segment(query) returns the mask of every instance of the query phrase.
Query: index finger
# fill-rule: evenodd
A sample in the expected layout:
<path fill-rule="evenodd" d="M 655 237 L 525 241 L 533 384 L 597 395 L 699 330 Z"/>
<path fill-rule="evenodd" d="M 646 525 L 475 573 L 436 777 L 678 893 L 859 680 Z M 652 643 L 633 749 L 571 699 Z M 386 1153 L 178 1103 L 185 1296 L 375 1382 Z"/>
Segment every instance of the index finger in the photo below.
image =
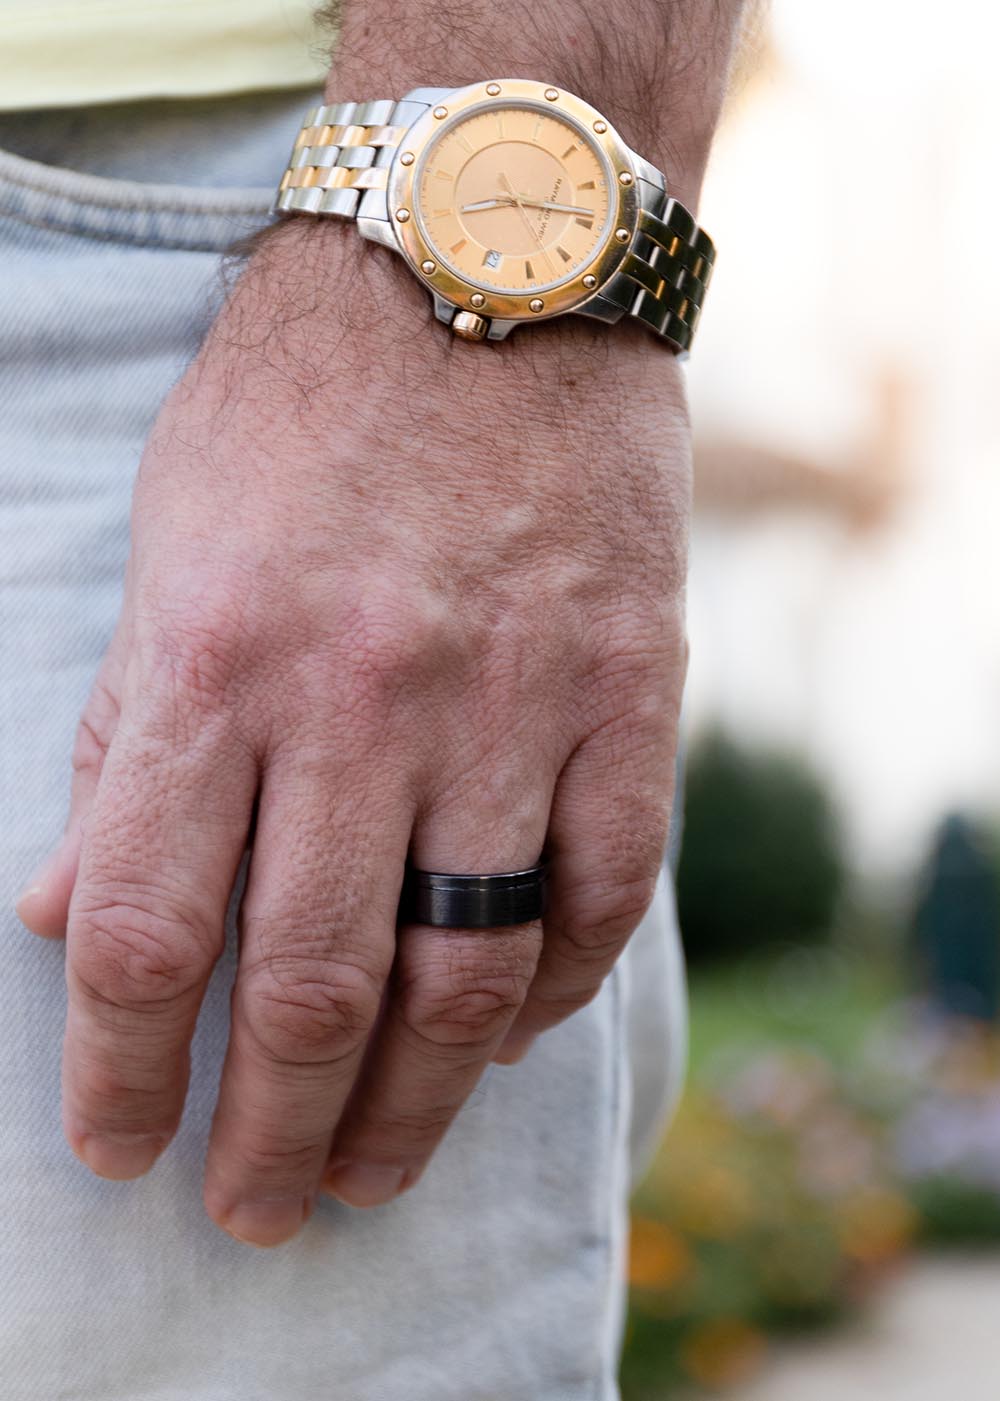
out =
<path fill-rule="evenodd" d="M 68 1010 L 63 1060 L 63 1115 L 65 1136 L 76 1154 L 97 1174 L 122 1180 L 145 1173 L 177 1129 L 186 1095 L 190 1042 L 207 981 L 223 945 L 226 908 L 246 840 L 256 783 L 256 765 L 245 748 L 234 747 L 226 729 L 205 724 L 181 743 L 172 728 L 122 720 L 106 758 L 82 851 L 67 927 Z"/>

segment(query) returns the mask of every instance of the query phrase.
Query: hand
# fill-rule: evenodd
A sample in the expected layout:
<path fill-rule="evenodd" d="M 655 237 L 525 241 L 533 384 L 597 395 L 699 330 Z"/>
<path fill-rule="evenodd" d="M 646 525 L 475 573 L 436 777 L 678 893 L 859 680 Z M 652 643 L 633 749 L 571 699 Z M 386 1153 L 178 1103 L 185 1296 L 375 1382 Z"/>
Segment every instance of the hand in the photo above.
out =
<path fill-rule="evenodd" d="M 593 999 L 648 904 L 661 862 L 671 802 L 677 721 L 687 658 L 683 611 L 691 476 L 681 377 L 673 357 L 639 330 L 565 321 L 524 329 L 502 346 L 462 346 L 431 319 L 422 291 L 386 250 L 362 244 L 351 229 L 300 222 L 284 224 L 263 241 L 191 369 L 164 405 L 144 454 L 133 503 L 133 544 L 120 623 L 80 726 L 69 824 L 62 844 L 20 907 L 31 929 L 67 938 L 68 1013 L 64 1060 L 64 1129 L 75 1152 L 100 1175 L 131 1179 L 148 1169 L 179 1125 L 196 1014 L 224 938 L 224 914 L 256 810 L 230 1039 L 208 1153 L 204 1194 L 210 1217 L 241 1239 L 271 1245 L 296 1233 L 322 1184 L 357 1206 L 381 1202 L 415 1182 L 490 1059 L 515 1061 L 535 1037 Z M 534 862 L 547 838 L 552 860 L 551 910 L 544 923 L 487 933 L 395 926 L 406 851 L 420 867 L 465 872 L 513 869 Z"/>

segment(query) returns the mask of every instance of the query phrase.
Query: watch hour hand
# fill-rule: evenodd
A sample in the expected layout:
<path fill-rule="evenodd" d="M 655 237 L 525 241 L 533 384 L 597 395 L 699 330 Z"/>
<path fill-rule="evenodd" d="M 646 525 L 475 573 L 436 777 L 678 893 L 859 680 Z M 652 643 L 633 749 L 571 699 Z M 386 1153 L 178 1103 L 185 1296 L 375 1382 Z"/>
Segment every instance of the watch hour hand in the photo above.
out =
<path fill-rule="evenodd" d="M 461 206 L 460 212 L 465 213 L 510 206 L 515 204 L 513 196 L 503 195 L 498 197 L 471 203 Z"/>

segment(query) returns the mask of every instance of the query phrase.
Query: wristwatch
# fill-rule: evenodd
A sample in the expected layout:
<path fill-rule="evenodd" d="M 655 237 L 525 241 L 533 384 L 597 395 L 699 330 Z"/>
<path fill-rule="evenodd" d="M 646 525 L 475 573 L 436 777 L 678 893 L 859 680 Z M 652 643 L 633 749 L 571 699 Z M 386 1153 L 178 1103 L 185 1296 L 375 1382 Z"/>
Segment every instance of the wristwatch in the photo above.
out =
<path fill-rule="evenodd" d="M 503 340 L 518 324 L 574 313 L 609 323 L 635 317 L 679 355 L 689 351 L 714 263 L 715 247 L 688 210 L 670 195 L 664 175 L 627 146 L 607 119 L 576 95 L 532 80 L 496 79 L 456 89 L 416 88 L 400 101 L 380 100 L 317 106 L 308 113 L 278 191 L 273 212 L 355 219 L 361 234 L 397 251 L 433 296 L 435 313 L 459 338 Z"/>

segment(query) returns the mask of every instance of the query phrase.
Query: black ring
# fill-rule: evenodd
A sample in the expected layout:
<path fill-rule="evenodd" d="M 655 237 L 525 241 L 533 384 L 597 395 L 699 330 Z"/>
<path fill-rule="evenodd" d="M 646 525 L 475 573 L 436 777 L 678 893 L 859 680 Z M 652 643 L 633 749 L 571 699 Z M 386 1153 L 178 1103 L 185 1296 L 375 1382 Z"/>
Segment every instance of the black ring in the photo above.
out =
<path fill-rule="evenodd" d="M 490 874 L 463 874 L 428 872 L 406 865 L 400 905 L 400 921 L 442 928 L 489 928 L 513 926 L 537 920 L 544 914 L 547 901 L 548 863 L 544 859 L 534 866 L 520 871 Z"/>

